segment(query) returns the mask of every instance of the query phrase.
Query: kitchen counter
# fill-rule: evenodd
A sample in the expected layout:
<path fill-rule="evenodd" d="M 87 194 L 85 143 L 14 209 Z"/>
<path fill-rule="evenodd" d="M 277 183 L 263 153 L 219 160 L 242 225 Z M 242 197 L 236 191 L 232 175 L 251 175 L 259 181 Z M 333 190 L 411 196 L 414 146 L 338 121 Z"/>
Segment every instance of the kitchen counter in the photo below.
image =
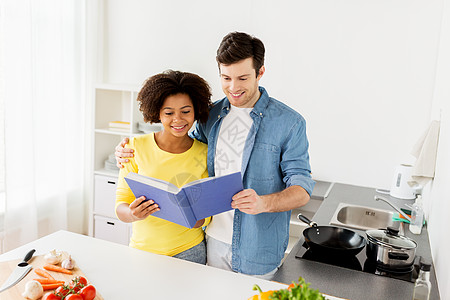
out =
<path fill-rule="evenodd" d="M 319 289 L 322 293 L 331 294 L 335 296 L 355 300 L 361 299 L 366 300 L 394 299 L 399 300 L 411 300 L 413 296 L 414 283 L 349 269 L 307 260 L 294 258 L 304 241 L 303 235 L 293 248 L 276 274 L 273 280 L 287 284 L 298 280 L 299 276 L 304 277 L 306 282 L 310 282 L 312 288 Z M 379 195 L 388 199 L 400 208 L 407 208 L 405 204 L 412 204 L 415 200 L 404 200 L 393 198 L 388 195 L 378 194 L 375 189 L 341 184 L 335 184 L 327 197 L 319 208 L 313 219 L 319 225 L 328 225 L 337 207 L 340 202 L 366 206 L 387 210 L 394 210 L 385 202 L 373 200 L 375 195 Z M 415 235 L 409 232 L 408 225 L 406 225 L 404 235 L 417 241 L 416 255 L 421 256 L 430 262 L 432 262 L 427 230 L 425 226 L 420 235 Z M 432 287 L 430 299 L 435 300 L 440 298 L 433 265 L 430 276 Z M 354 230 L 364 236 L 366 236 L 364 231 Z"/>
<path fill-rule="evenodd" d="M 35 255 L 44 254 L 53 249 L 64 250 L 71 254 L 79 267 L 105 300 L 147 299 L 246 299 L 255 294 L 252 288 L 254 284 L 258 284 L 263 290 L 286 288 L 286 285 L 190 262 L 170 257 L 149 253 L 118 244 L 94 238 L 65 231 L 59 231 L 0 255 L 0 262 L 21 259 L 31 249 L 36 249 Z M 30 264 L 34 264 L 31 259 Z"/>

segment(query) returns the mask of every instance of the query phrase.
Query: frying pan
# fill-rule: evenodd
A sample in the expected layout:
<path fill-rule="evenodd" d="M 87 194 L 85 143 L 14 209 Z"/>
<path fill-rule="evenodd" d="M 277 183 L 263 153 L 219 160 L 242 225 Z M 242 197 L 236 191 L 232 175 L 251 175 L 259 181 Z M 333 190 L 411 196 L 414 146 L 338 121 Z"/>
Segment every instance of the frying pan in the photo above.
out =
<path fill-rule="evenodd" d="M 366 246 L 366 239 L 357 233 L 351 230 L 333 226 L 319 226 L 300 213 L 299 212 L 297 218 L 310 226 L 303 231 L 303 235 L 307 244 L 312 252 L 335 255 L 343 255 L 350 256 L 358 254 Z"/>

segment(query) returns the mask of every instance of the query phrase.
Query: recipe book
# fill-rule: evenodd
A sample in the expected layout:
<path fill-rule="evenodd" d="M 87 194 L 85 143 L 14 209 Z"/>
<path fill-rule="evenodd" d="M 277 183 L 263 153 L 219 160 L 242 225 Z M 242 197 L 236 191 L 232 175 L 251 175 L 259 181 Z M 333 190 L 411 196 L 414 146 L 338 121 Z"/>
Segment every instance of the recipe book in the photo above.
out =
<path fill-rule="evenodd" d="M 193 228 L 197 221 L 232 209 L 231 204 L 232 196 L 243 190 L 243 186 L 240 172 L 233 173 L 228 175 L 205 178 L 193 181 L 179 188 L 173 184 L 163 180 L 153 178 L 130 172 L 125 179 L 136 198 L 143 196 L 154 201 L 159 206 L 160 210 L 151 215 L 189 228 Z"/>

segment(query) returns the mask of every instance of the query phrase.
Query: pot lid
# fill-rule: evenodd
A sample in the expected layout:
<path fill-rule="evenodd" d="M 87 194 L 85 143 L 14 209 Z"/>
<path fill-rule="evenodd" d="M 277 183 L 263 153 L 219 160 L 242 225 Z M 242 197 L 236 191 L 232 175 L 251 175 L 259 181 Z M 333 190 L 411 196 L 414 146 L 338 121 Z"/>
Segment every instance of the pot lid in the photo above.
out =
<path fill-rule="evenodd" d="M 383 244 L 394 247 L 398 248 L 409 249 L 414 249 L 417 247 L 417 243 L 413 240 L 404 236 L 399 236 L 398 234 L 399 230 L 393 227 L 389 227 L 385 230 L 370 230 L 366 231 L 369 240 L 379 244 Z"/>

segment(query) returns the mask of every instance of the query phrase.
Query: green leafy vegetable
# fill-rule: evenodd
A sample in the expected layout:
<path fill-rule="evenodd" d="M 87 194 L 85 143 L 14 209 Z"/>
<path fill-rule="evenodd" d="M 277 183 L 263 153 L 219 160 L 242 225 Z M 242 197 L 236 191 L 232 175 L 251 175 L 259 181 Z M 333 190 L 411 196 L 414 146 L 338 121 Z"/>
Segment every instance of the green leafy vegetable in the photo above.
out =
<path fill-rule="evenodd" d="M 320 292 L 309 287 L 310 283 L 306 283 L 304 279 L 301 276 L 299 279 L 299 283 L 294 283 L 290 285 L 288 289 L 283 289 L 274 291 L 269 297 L 269 299 L 276 300 L 325 300 L 325 298 Z"/>

